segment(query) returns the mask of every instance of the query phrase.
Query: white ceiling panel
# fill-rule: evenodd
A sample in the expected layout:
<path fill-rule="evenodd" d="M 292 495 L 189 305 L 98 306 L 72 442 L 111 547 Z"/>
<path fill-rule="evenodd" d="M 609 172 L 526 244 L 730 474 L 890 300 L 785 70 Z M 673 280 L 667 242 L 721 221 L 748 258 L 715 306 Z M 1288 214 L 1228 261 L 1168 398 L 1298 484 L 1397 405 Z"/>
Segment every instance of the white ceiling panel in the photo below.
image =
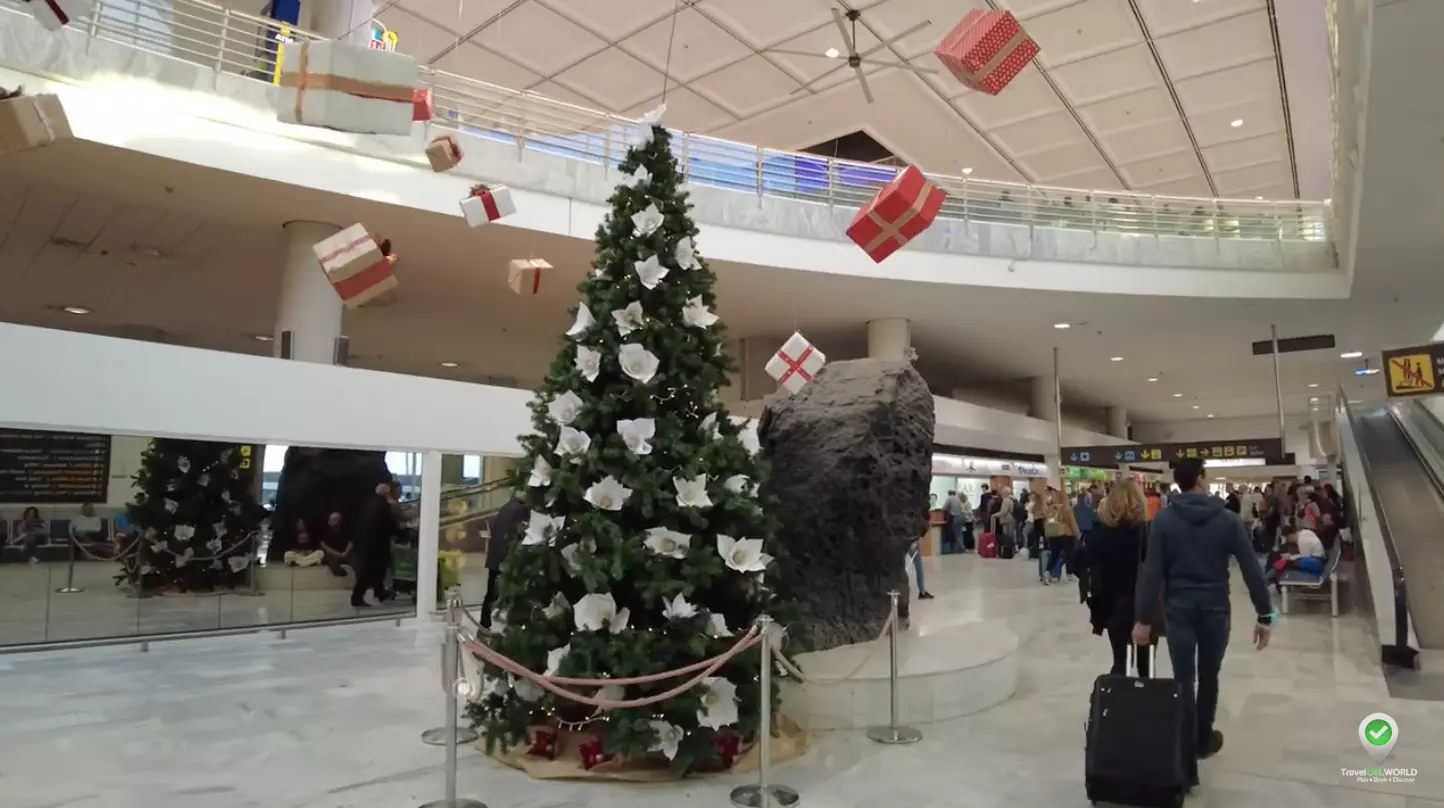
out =
<path fill-rule="evenodd" d="M 1260 12 L 1231 18 L 1210 25 L 1155 39 L 1155 45 L 1171 79 L 1176 82 L 1192 77 L 1260 60 L 1274 58 L 1274 47 L 1267 13 Z"/>
<path fill-rule="evenodd" d="M 543 80 L 540 75 L 505 58 L 468 42 L 450 52 L 434 63 L 434 68 L 458 75 L 473 77 L 492 84 L 514 89 L 529 89 Z M 590 106 L 597 104 L 594 99 L 584 104 Z"/>
<path fill-rule="evenodd" d="M 444 27 L 455 37 L 471 34 L 489 23 L 496 25 L 500 20 L 495 18 L 513 4 L 510 0 L 473 0 L 458 4 L 444 4 L 428 2 L 421 0 L 404 0 L 392 8 L 406 11 Z M 409 46 L 406 37 L 402 34 L 399 38 L 399 47 L 405 52 Z M 383 13 L 380 18 L 390 28 L 390 24 L 387 20 L 387 13 Z"/>
<path fill-rule="evenodd" d="M 1026 22 L 1026 30 L 1040 46 L 1040 59 L 1049 67 L 1079 61 L 1143 42 L 1143 36 L 1132 15 L 1127 0 L 1085 0 L 1049 12 L 1030 17 Z"/>
<path fill-rule="evenodd" d="M 684 8 L 675 18 L 675 33 L 672 24 L 674 18 L 669 17 L 622 41 L 619 46 L 659 71 L 664 69 L 679 82 L 686 83 L 751 55 L 753 50 L 706 17 L 691 8 Z M 668 68 L 667 55 L 669 39 L 672 41 L 670 63 Z"/>
<path fill-rule="evenodd" d="M 775 0 L 708 0 L 696 6 L 697 11 L 722 24 L 746 41 L 765 46 L 771 46 L 815 28 L 825 19 L 827 7 L 817 2 L 779 2 Z"/>
<path fill-rule="evenodd" d="M 1205 147 L 1284 131 L 1281 106 L 1271 101 L 1258 100 L 1245 102 L 1189 116 L 1189 122 L 1201 147 Z"/>
<path fill-rule="evenodd" d="M 846 47 L 834 24 L 829 21 L 802 34 L 786 40 L 774 47 L 817 56 L 806 56 L 778 53 L 769 55 L 772 59 L 805 82 L 813 82 L 822 77 L 839 73 L 846 69 L 845 59 Z M 881 61 L 892 61 L 892 55 L 885 48 L 879 49 L 879 40 L 863 27 L 858 26 L 856 48 L 860 54 L 875 51 L 870 55 Z M 824 56 L 831 49 L 838 51 L 841 55 L 835 59 Z"/>
<path fill-rule="evenodd" d="M 1084 174 L 1091 175 L 1101 171 L 1107 173 L 1108 180 L 1100 184 L 1104 187 L 1117 186 L 1117 179 L 1092 144 L 1083 139 L 1061 147 L 1029 154 L 1021 160 L 1039 182 L 1049 184 L 1072 185 L 1074 180 L 1068 178 Z"/>
<path fill-rule="evenodd" d="M 995 96 L 973 91 L 958 85 L 964 92 L 953 100 L 956 105 L 985 130 L 993 130 L 1013 123 L 1031 120 L 1063 111 L 1063 104 L 1035 66 L 1026 69 L 1010 84 L 1005 93 Z M 950 82 L 955 81 L 948 73 L 945 78 Z"/>
<path fill-rule="evenodd" d="M 622 2 L 611 2 L 595 0 L 531 0 L 531 2 L 544 5 L 596 33 L 609 42 L 614 43 L 671 14 L 676 8 L 676 0 L 626 0 Z M 543 46 L 539 40 L 535 46 Z"/>
<path fill-rule="evenodd" d="M 1227 171 L 1278 162 L 1286 162 L 1288 158 L 1287 140 L 1281 132 L 1203 148 L 1203 155 L 1211 171 Z"/>
<path fill-rule="evenodd" d="M 609 48 L 585 60 L 554 77 L 554 81 L 576 92 L 600 100 L 611 110 L 625 110 L 661 91 L 663 78 L 662 74 L 620 50 Z"/>
<path fill-rule="evenodd" d="M 1078 125 L 1068 113 L 1060 111 L 1039 119 L 1009 125 L 998 129 L 991 133 L 1000 144 L 1012 155 L 1017 158 L 1086 141 L 1086 136 Z"/>
<path fill-rule="evenodd" d="M 1182 122 L 1175 119 L 1137 128 L 1110 133 L 1100 138 L 1103 147 L 1119 166 L 1150 158 L 1192 150 L 1192 146 Z"/>
<path fill-rule="evenodd" d="M 1110 168 L 1102 167 L 1059 176 L 1050 179 L 1049 184 L 1067 189 L 1075 189 L 1087 191 L 1098 189 L 1106 189 L 1117 188 L 1119 181 L 1117 176 Z M 1058 199 L 1070 197 L 1071 194 L 1053 195 Z"/>
<path fill-rule="evenodd" d="M 1186 114 L 1195 114 L 1236 104 L 1242 101 L 1263 100 L 1278 104 L 1280 97 L 1276 64 L 1272 57 L 1229 69 L 1197 76 L 1177 82 L 1175 88 L 1181 104 Z"/>
<path fill-rule="evenodd" d="M 1141 186 L 1137 189 L 1152 194 L 1204 198 L 1211 197 L 1209 186 L 1205 178 L 1200 174 L 1195 177 L 1168 181 L 1149 186 Z"/>
<path fill-rule="evenodd" d="M 528 2 L 520 5 L 500 19 L 489 29 L 477 35 L 473 41 L 537 73 L 550 77 L 609 45 L 594 33 L 535 2 Z"/>
<path fill-rule="evenodd" d="M 598 99 L 588 98 L 551 81 L 545 81 L 532 88 L 535 92 L 546 97 L 577 106 L 594 109 L 602 105 Z"/>
<path fill-rule="evenodd" d="M 690 87 L 712 102 L 740 117 L 748 117 L 783 99 L 798 87 L 798 82 L 762 56 L 752 56 L 691 83 Z"/>
<path fill-rule="evenodd" d="M 733 122 L 737 119 L 730 114 L 686 87 L 674 87 L 666 95 L 666 122 L 668 127 L 684 131 L 699 132 L 708 132 Z M 662 101 L 661 96 L 656 96 L 626 111 L 626 117 L 640 117 Z"/>
<path fill-rule="evenodd" d="M 1146 45 L 1137 45 L 1051 69 L 1049 73 L 1074 104 L 1085 105 L 1154 87 L 1162 81 Z"/>
<path fill-rule="evenodd" d="M 1263 194 L 1257 189 L 1274 187 L 1286 184 L 1291 186 L 1292 181 L 1288 163 L 1281 161 L 1270 164 L 1226 171 L 1216 171 L 1213 175 L 1221 197 L 1241 197 Z"/>
<path fill-rule="evenodd" d="M 907 57 L 927 57 L 914 60 L 916 64 L 924 66 L 940 66 L 931 54 L 952 29 L 957 26 L 969 10 L 989 8 L 985 0 L 888 0 L 864 12 L 864 18 L 884 40 L 890 39 L 923 22 L 930 24 L 893 43 L 894 50 Z"/>
<path fill-rule="evenodd" d="M 1155 87 L 1147 90 L 1118 97 L 1080 108 L 1079 112 L 1092 132 L 1098 135 L 1106 135 L 1113 132 L 1177 120 L 1177 108 L 1163 87 Z"/>
<path fill-rule="evenodd" d="M 1191 149 L 1189 150 L 1130 163 L 1119 168 L 1133 188 L 1149 188 L 1165 183 L 1194 178 L 1202 179 L 1203 174 L 1196 156 Z"/>
<path fill-rule="evenodd" d="M 1252 12 L 1263 10 L 1266 6 L 1266 0 L 1194 0 L 1190 2 L 1183 0 L 1136 0 L 1139 9 L 1154 36 L 1161 37 L 1202 27 Z"/>

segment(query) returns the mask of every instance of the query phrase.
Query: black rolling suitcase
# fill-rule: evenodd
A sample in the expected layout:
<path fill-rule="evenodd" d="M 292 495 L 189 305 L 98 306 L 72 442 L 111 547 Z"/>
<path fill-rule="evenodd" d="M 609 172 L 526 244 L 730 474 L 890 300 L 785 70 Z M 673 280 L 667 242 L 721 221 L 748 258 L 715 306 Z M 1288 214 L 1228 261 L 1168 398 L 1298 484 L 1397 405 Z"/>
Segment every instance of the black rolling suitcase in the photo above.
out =
<path fill-rule="evenodd" d="M 1086 730 L 1085 779 L 1087 798 L 1094 803 L 1103 802 L 1147 808 L 1176 808 L 1182 806 L 1194 778 L 1196 762 L 1191 750 L 1184 697 L 1173 679 L 1142 679 L 1131 676 L 1104 675 L 1096 679 L 1090 702 L 1090 715 Z M 1156 660 L 1152 661 L 1150 673 L 1156 673 Z"/>

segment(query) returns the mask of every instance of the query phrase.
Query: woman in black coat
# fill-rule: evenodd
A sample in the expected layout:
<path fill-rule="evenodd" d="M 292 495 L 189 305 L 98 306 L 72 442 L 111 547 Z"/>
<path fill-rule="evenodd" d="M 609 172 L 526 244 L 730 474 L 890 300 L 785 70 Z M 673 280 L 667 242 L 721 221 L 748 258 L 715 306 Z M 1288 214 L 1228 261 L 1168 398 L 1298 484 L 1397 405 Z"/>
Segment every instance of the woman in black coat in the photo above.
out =
<path fill-rule="evenodd" d="M 1087 600 L 1094 634 L 1107 634 L 1113 653 L 1112 675 L 1127 674 L 1127 659 L 1132 629 L 1136 621 L 1135 602 L 1139 568 L 1144 555 L 1147 533 L 1147 508 L 1145 500 L 1134 481 L 1124 480 L 1115 484 L 1098 511 L 1098 521 L 1087 542 L 1088 595 Z M 1137 655 L 1139 677 L 1149 677 L 1149 656 L 1145 647 L 1134 648 Z M 1150 625 L 1163 626 L 1163 620 L 1149 620 Z M 1154 636 L 1152 644 L 1156 645 L 1158 637 Z"/>

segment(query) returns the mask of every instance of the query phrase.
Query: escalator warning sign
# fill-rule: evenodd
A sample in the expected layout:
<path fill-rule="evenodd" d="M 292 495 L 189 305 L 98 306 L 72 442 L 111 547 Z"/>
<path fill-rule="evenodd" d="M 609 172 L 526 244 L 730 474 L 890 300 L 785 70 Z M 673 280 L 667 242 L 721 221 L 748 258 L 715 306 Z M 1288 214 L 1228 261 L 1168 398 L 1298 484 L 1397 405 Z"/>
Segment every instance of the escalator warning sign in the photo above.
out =
<path fill-rule="evenodd" d="M 1427 346 L 1384 352 L 1384 361 L 1389 395 L 1393 398 L 1440 393 L 1439 383 L 1444 374 L 1440 372 L 1444 364 L 1444 343 Z"/>

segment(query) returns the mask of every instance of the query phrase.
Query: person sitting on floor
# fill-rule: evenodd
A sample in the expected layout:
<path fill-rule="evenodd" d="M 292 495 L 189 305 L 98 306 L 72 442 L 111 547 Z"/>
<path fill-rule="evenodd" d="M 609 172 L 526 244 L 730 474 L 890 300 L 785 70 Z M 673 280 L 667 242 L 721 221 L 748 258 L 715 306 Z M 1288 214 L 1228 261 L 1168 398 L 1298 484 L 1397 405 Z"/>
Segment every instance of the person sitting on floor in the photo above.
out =
<path fill-rule="evenodd" d="M 342 515 L 338 512 L 332 512 L 328 517 L 325 533 L 319 547 L 325 556 L 323 562 L 335 577 L 345 577 L 351 564 L 352 545 L 342 524 Z"/>
<path fill-rule="evenodd" d="M 325 557 L 324 551 L 311 539 L 307 526 L 304 519 L 298 519 L 295 528 L 295 548 L 284 553 L 283 558 L 284 563 L 289 566 L 308 567 L 315 566 L 322 563 Z"/>

